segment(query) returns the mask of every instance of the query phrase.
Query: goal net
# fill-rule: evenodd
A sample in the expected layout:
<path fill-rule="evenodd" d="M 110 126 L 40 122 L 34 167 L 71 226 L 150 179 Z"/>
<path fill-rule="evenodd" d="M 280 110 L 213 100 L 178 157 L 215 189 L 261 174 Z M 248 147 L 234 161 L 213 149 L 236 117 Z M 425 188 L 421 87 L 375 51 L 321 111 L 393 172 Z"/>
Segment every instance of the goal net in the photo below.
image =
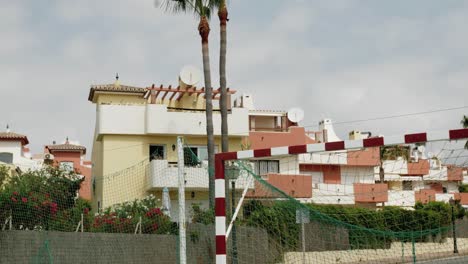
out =
<path fill-rule="evenodd" d="M 79 172 L 48 166 L 36 171 L 18 171 L 11 167 L 0 164 L 0 263 L 176 263 L 184 259 L 189 263 L 400 263 L 426 261 L 464 263 L 468 252 L 468 222 L 463 218 L 468 201 L 467 169 L 468 165 L 468 151 L 464 147 L 468 130 L 451 131 L 446 137 L 420 134 L 396 138 L 372 138 L 360 140 L 291 146 L 216 154 L 215 168 L 208 168 L 206 140 L 186 137 L 183 145 L 141 145 L 129 144 L 110 150 L 116 156 L 121 156 L 119 168 L 104 174 L 94 173 L 91 183 L 92 200 L 86 200 L 77 195 L 83 180 Z M 132 154 L 147 151 L 151 152 L 148 159 L 134 158 Z M 215 189 L 210 200 L 210 176 L 213 172 Z M 181 217 L 179 197 L 183 198 L 185 217 Z M 183 197 L 178 190 L 184 188 Z M 179 164 L 183 164 L 182 176 Z"/>
<path fill-rule="evenodd" d="M 465 140 L 451 140 L 448 136 L 432 142 L 426 133 L 394 138 L 376 138 L 339 142 L 322 143 L 218 154 L 216 177 L 220 188 L 227 180 L 229 188 L 225 193 L 217 190 L 216 228 L 217 263 L 315 263 L 404 263 L 428 260 L 440 263 L 450 258 L 451 263 L 466 263 L 468 251 L 468 223 L 464 217 L 468 199 L 465 186 L 468 164 L 468 150 L 464 149 Z M 466 137 L 466 130 L 458 130 Z"/>

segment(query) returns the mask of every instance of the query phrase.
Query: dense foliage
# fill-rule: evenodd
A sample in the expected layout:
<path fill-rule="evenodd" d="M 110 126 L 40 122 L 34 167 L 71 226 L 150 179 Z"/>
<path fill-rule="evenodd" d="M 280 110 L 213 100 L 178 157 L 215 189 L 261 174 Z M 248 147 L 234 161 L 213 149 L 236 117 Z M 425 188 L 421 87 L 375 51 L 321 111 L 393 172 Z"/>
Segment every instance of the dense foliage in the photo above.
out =
<path fill-rule="evenodd" d="M 91 230 L 95 232 L 124 233 L 131 233 L 135 232 L 138 223 L 141 221 L 141 232 L 147 234 L 177 234 L 177 228 L 175 224 L 170 221 L 170 217 L 164 214 L 158 205 L 156 198 L 152 195 L 148 196 L 139 200 L 138 199 L 131 202 L 127 202 L 110 207 L 103 212 L 95 215 Z"/>
<path fill-rule="evenodd" d="M 13 216 L 13 225 L 15 229 L 47 229 L 51 220 L 56 217 L 59 211 L 67 210 L 75 206 L 76 194 L 83 179 L 74 174 L 69 173 L 53 167 L 48 167 L 41 170 L 28 172 L 11 176 L 6 179 L 2 186 L 2 190 L 0 193 L 0 220 L 3 220 L 10 216 Z"/>
<path fill-rule="evenodd" d="M 134 233 L 137 226 L 141 226 L 141 233 L 164 234 L 172 234 L 177 232 L 177 228 L 171 222 L 169 217 L 163 214 L 155 197 L 151 195 L 142 199 L 116 205 L 108 208 L 98 214 L 92 214 L 90 201 L 78 198 L 77 194 L 83 178 L 71 172 L 64 171 L 54 167 L 49 167 L 36 171 L 31 171 L 16 175 L 8 176 L 6 169 L 0 168 L 1 189 L 0 196 L 0 223 L 4 223 L 7 218 L 12 218 L 12 229 L 49 230 L 72 232 L 76 230 L 79 223 L 83 220 L 84 231 L 91 232 Z"/>
<path fill-rule="evenodd" d="M 214 210 L 210 209 L 206 210 L 202 209 L 199 204 L 192 204 L 192 214 L 193 214 L 192 218 L 192 222 L 195 223 L 201 223 L 206 225 L 213 224 L 214 224 L 215 216 Z"/>
<path fill-rule="evenodd" d="M 379 210 L 347 206 L 306 204 L 310 214 L 311 222 L 317 222 L 322 225 L 339 227 L 347 230 L 349 235 L 349 241 L 351 248 L 380 248 L 387 247 L 391 241 L 397 240 L 402 241 L 426 241 L 438 237 L 446 237 L 448 228 L 451 224 L 451 205 L 441 202 L 431 202 L 427 204 L 417 204 L 413 211 L 396 207 L 387 206 Z M 284 248 L 292 250 L 298 249 L 300 226 L 296 222 L 296 210 L 303 207 L 292 201 L 279 201 L 267 205 L 257 201 L 249 201 L 244 207 L 244 224 L 263 228 Z M 455 208 L 455 216 L 463 219 L 464 209 L 458 204 Z"/>

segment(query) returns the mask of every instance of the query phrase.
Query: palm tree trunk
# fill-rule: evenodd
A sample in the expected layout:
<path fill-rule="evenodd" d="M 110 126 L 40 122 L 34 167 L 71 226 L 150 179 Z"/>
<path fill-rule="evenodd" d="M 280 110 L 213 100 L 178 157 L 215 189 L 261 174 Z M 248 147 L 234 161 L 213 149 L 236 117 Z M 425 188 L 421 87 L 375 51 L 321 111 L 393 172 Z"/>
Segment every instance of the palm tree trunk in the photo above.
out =
<path fill-rule="evenodd" d="M 220 99 L 221 121 L 221 138 L 222 152 L 229 152 L 228 127 L 228 101 L 226 73 L 226 64 L 227 42 L 227 34 L 226 29 L 228 18 L 228 12 L 225 1 L 222 1 L 219 8 L 218 15 L 220 22 L 220 58 L 219 65 L 220 83 L 221 95 Z"/>
<path fill-rule="evenodd" d="M 202 16 L 198 27 L 199 33 L 201 37 L 202 43 L 203 66 L 204 74 L 205 87 L 206 103 L 206 123 L 207 139 L 208 161 L 209 187 L 209 204 L 210 208 L 214 208 L 215 204 L 215 186 L 214 163 L 214 145 L 213 122 L 213 116 L 212 95 L 211 76 L 209 54 L 208 36 L 209 36 L 210 29 L 208 21 L 206 17 Z"/>
<path fill-rule="evenodd" d="M 461 123 L 462 124 L 464 128 L 468 128 L 468 117 L 464 115 L 462 120 Z M 464 149 L 468 149 L 468 141 L 467 140 L 464 147 L 466 148 Z"/>

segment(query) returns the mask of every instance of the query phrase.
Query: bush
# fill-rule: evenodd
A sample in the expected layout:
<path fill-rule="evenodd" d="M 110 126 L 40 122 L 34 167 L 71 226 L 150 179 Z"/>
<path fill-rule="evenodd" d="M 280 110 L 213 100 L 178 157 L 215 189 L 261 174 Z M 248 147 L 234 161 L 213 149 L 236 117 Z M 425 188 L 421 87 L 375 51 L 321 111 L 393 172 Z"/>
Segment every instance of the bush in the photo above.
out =
<path fill-rule="evenodd" d="M 56 168 L 49 167 L 41 170 L 11 176 L 7 182 L 3 184 L 3 189 L 0 193 L 0 221 L 2 222 L 11 215 L 13 218 L 13 225 L 15 229 L 49 229 L 49 223 L 51 218 L 55 217 L 60 210 L 66 210 L 72 208 L 75 204 L 76 194 L 80 187 L 82 180 L 78 178 L 75 174 L 66 172 Z"/>
<path fill-rule="evenodd" d="M 387 248 L 391 242 L 396 240 L 403 241 L 425 241 L 429 235 L 433 237 L 439 235 L 446 236 L 448 228 L 451 224 L 451 206 L 442 202 L 431 202 L 424 205 L 420 204 L 416 205 L 414 210 L 408 210 L 397 207 L 388 206 L 378 210 L 357 207 L 333 205 L 326 205 L 306 204 L 309 209 L 311 222 L 315 221 L 327 225 L 332 225 L 348 229 L 349 242 L 352 249 Z M 244 206 L 244 219 L 242 223 L 251 226 L 263 228 L 269 233 L 271 238 L 275 240 L 286 250 L 296 250 L 299 243 L 300 225 L 296 224 L 295 212 L 299 205 L 292 201 L 277 201 L 267 205 L 255 200 L 247 202 Z M 459 210 L 455 212 L 459 218 L 463 214 L 464 210 Z"/>
<path fill-rule="evenodd" d="M 459 192 L 464 193 L 468 193 L 468 184 L 460 184 L 459 187 Z"/>
<path fill-rule="evenodd" d="M 177 234 L 177 229 L 175 223 L 172 223 L 167 215 L 163 214 L 161 209 L 158 207 L 157 202 L 154 196 L 152 195 L 140 200 L 135 200 L 132 202 L 127 202 L 107 208 L 103 213 L 95 215 L 91 229 L 92 232 L 125 233 L 134 233 L 141 218 L 141 227 L 142 233 L 149 234 Z"/>
<path fill-rule="evenodd" d="M 93 217 L 91 213 L 91 206 L 90 202 L 84 199 L 78 198 L 75 203 L 74 207 L 64 210 L 58 211 L 58 213 L 50 219 L 49 224 L 49 230 L 69 232 L 75 231 L 78 225 L 81 220 L 81 215 L 83 215 L 83 220 L 84 230 L 90 230 L 91 224 L 93 221 Z"/>
<path fill-rule="evenodd" d="M 192 219 L 192 223 L 199 223 L 207 225 L 212 224 L 214 224 L 215 220 L 215 217 L 214 210 L 212 209 L 203 210 L 200 206 L 199 204 L 192 204 L 192 211 L 193 215 Z"/>

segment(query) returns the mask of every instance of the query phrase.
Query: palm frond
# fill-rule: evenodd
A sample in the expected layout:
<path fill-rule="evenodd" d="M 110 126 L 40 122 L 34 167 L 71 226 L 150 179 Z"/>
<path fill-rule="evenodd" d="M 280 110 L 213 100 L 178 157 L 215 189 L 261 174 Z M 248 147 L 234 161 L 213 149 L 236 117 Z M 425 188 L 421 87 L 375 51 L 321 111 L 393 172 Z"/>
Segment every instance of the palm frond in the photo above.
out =
<path fill-rule="evenodd" d="M 461 123 L 464 128 L 468 128 L 468 116 L 464 115 L 463 118 L 460 123 Z"/>
<path fill-rule="evenodd" d="M 185 13 L 189 9 L 189 5 L 188 0 L 164 0 L 162 1 L 161 1 L 158 7 L 161 8 L 165 10 L 165 12 L 176 13 Z"/>
<path fill-rule="evenodd" d="M 226 3 L 226 0 L 162 0 L 158 6 L 158 7 L 163 9 L 167 12 L 178 14 L 176 13 L 183 13 L 192 12 L 197 17 L 205 16 L 209 19 L 214 11 L 218 9 L 223 2 Z"/>

